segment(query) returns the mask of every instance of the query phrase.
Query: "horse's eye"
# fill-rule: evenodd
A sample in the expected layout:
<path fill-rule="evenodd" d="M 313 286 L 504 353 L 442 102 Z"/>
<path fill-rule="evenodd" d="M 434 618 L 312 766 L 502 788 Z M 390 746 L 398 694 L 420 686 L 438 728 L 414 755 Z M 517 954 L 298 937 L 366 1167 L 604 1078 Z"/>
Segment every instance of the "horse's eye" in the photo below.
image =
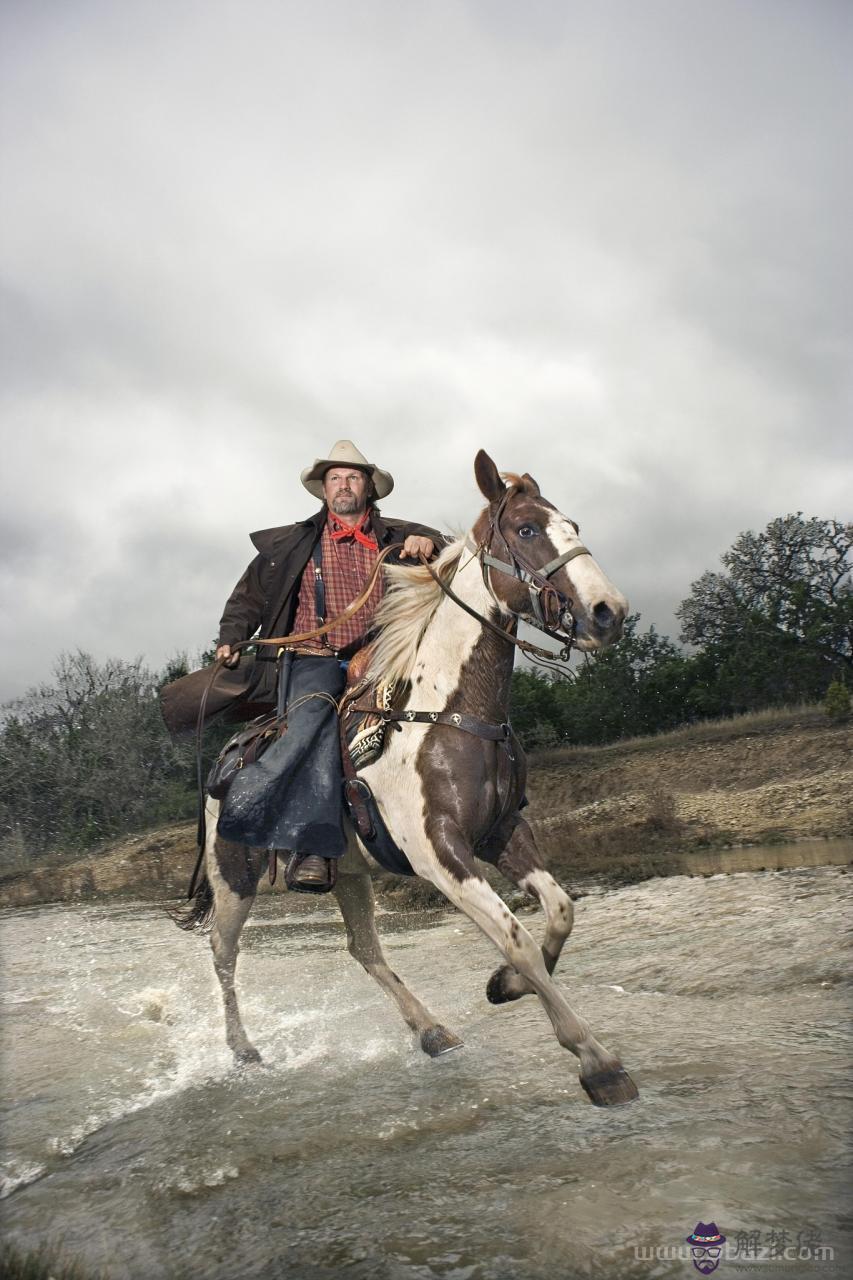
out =
<path fill-rule="evenodd" d="M 529 524 L 525 524 L 518 529 L 518 535 L 523 538 L 530 538 L 536 536 L 538 533 L 538 529 L 534 526 Z"/>

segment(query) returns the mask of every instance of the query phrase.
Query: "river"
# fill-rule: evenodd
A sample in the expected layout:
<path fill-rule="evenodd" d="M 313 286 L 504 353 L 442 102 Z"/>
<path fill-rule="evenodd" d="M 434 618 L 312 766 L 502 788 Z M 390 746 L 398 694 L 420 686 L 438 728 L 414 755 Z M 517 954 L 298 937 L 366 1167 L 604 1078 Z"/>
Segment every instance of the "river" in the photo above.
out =
<path fill-rule="evenodd" d="M 239 971 L 245 1022 L 266 1061 L 264 1067 L 237 1072 L 224 1046 L 220 1006 L 206 938 L 183 934 L 152 904 L 45 906 L 0 913 L 4 971 L 3 1230 L 22 1246 L 57 1240 L 71 1256 L 115 1279 L 259 1277 L 496 1280 L 694 1276 L 685 1239 L 700 1222 L 715 1222 L 728 1240 L 718 1274 L 815 1278 L 850 1272 L 853 1256 L 845 1216 L 849 1186 L 849 968 L 842 945 L 851 889 L 843 867 L 817 867 L 694 878 L 678 876 L 584 896 L 558 972 L 573 1004 L 622 1058 L 640 1087 L 640 1102 L 610 1111 L 590 1107 L 577 1083 L 575 1060 L 558 1046 L 537 1001 L 490 1007 L 483 992 L 496 955 L 471 924 L 454 913 L 380 917 L 390 963 L 465 1042 L 465 1048 L 435 1062 L 424 1056 L 386 998 L 346 953 L 341 922 L 326 900 L 308 915 L 280 897 L 261 900 L 246 929 Z M 778 1260 L 751 1259 L 748 1242 Z M 539 914 L 521 914 L 535 932 Z"/>

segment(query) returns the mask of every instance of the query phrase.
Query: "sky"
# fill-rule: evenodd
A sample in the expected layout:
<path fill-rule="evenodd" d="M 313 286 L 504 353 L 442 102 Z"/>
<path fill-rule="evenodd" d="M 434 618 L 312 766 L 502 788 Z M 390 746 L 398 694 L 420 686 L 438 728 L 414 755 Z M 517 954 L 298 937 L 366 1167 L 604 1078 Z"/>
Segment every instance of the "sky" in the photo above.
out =
<path fill-rule="evenodd" d="M 482 446 L 503 470 L 530 472 L 557 507 L 579 523 L 587 545 L 644 620 L 677 639 L 676 606 L 740 533 L 789 512 L 849 519 L 851 504 L 851 88 L 853 6 L 845 0 L 467 0 L 4 0 L 0 10 L 0 297 L 2 304 L 0 539 L 0 702 L 46 679 L 62 650 L 142 660 L 156 669 L 181 650 L 195 655 L 214 640 L 224 601 L 253 553 L 248 532 L 301 519 L 317 508 L 298 474 L 345 436 L 397 481 L 383 512 L 455 531 L 469 527 L 481 506 L 472 460 Z"/>

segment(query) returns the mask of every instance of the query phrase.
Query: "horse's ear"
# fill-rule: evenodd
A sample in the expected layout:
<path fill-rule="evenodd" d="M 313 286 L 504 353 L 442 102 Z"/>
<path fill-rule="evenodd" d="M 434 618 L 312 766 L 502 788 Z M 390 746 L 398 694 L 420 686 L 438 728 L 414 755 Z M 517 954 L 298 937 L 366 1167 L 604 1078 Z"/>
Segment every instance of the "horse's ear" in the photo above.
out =
<path fill-rule="evenodd" d="M 535 497 L 541 496 L 541 492 L 538 484 L 532 476 L 528 473 L 524 473 L 522 479 L 525 483 L 525 487 L 528 493 Z"/>
<path fill-rule="evenodd" d="M 475 477 L 482 493 L 490 503 L 498 501 L 503 497 L 506 491 L 506 487 L 492 459 L 482 448 L 475 457 Z"/>

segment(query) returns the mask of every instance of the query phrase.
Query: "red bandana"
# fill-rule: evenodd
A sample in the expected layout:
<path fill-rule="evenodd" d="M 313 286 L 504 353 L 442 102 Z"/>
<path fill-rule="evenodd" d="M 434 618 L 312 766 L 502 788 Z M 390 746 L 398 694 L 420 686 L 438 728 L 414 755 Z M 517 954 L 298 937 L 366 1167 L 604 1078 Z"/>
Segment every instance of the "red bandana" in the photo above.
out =
<path fill-rule="evenodd" d="M 328 519 L 331 539 L 336 542 L 353 539 L 368 548 L 374 550 L 378 550 L 378 544 L 376 540 L 368 535 L 365 531 L 370 522 L 370 510 L 368 509 L 363 515 L 357 525 L 353 526 L 344 525 L 333 513 L 329 512 Z"/>

